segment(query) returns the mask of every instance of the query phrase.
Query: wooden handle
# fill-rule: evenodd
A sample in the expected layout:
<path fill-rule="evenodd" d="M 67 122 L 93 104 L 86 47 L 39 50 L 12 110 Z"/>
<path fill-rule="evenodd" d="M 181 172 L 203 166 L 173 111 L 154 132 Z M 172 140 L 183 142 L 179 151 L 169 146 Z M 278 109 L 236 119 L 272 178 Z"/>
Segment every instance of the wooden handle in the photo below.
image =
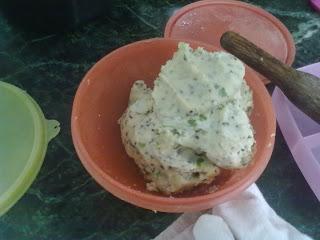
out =
<path fill-rule="evenodd" d="M 294 69 L 284 64 L 260 48 L 255 45 L 251 42 L 238 34 L 234 32 L 227 32 L 222 35 L 221 39 L 221 43 L 222 47 L 237 57 L 255 70 L 263 75 L 269 79 L 274 83 L 280 87 L 284 85 L 288 85 L 292 78 L 297 77 L 297 71 Z"/>
<path fill-rule="evenodd" d="M 227 32 L 222 35 L 220 42 L 222 47 L 237 57 L 249 66 L 270 80 L 279 87 L 292 102 L 308 115 L 320 123 L 320 80 L 312 75 L 298 71 L 283 63 L 272 56 L 245 38 L 234 32 Z"/>

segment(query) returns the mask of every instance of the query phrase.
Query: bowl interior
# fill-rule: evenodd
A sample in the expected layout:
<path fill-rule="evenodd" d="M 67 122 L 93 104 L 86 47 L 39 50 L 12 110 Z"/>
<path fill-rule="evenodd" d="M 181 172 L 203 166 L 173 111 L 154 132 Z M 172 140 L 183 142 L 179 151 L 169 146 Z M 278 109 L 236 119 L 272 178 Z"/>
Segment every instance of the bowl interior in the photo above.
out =
<path fill-rule="evenodd" d="M 0 216 L 12 207 L 27 190 L 33 181 L 41 167 L 47 147 L 46 123 L 44 119 L 42 111 L 32 98 L 24 91 L 10 84 L 0 81 L 0 170 Z"/>
<path fill-rule="evenodd" d="M 127 107 L 130 90 L 133 83 L 137 80 L 144 80 L 151 87 L 162 66 L 170 58 L 177 49 L 178 40 L 170 39 L 151 39 L 131 44 L 121 48 L 108 55 L 98 62 L 85 76 L 78 90 L 73 107 L 72 122 L 73 137 L 77 151 L 85 167 L 91 169 L 90 173 L 105 187 L 103 183 L 112 181 L 131 191 L 157 196 L 162 195 L 145 190 L 145 182 L 133 160 L 126 153 L 120 137 L 120 129 L 117 122 L 120 117 Z M 257 144 L 253 162 L 245 169 L 234 171 L 225 178 L 215 193 L 232 191 L 240 181 L 252 181 L 246 185 L 256 180 L 265 167 L 269 159 L 267 145 L 272 152 L 273 141 L 269 134 L 275 131 L 275 121 L 271 106 L 270 98 L 264 86 L 252 70 L 247 69 L 245 78 L 253 91 L 254 103 L 254 108 L 251 116 L 251 120 L 255 130 L 255 136 Z M 188 41 L 192 47 L 203 46 L 208 50 L 218 50 L 216 48 L 198 43 Z M 197 195 L 208 194 L 207 188 L 203 188 Z M 186 198 L 192 197 L 188 195 L 180 196 Z"/>
<path fill-rule="evenodd" d="M 29 109 L 24 102 L 22 97 L 21 97 L 7 84 L 1 84 L 0 87 L 0 157 L 0 195 L 4 194 L 17 180 L 29 161 L 29 156 L 33 148 L 34 142 L 34 131 L 35 133 L 33 116 Z"/>

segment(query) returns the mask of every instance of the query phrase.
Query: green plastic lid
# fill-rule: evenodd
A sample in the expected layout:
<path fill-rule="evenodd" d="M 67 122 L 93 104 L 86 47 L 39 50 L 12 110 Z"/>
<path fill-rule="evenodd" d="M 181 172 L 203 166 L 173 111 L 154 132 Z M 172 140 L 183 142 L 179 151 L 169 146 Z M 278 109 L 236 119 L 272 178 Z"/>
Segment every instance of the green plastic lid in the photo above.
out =
<path fill-rule="evenodd" d="M 48 142 L 57 135 L 60 129 L 59 124 L 56 120 L 46 120 L 38 104 L 24 91 L 10 84 L 0 81 L 0 216 L 12 207 L 22 196 L 27 190 L 35 178 L 41 167 L 47 148 Z"/>

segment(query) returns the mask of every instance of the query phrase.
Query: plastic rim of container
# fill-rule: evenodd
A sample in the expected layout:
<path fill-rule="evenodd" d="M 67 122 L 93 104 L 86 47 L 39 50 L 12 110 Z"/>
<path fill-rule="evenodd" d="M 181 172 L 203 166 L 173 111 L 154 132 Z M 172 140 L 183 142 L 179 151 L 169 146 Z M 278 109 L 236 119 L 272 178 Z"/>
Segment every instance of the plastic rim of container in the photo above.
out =
<path fill-rule="evenodd" d="M 167 22 L 164 33 L 164 37 L 169 38 L 175 38 L 195 40 L 204 42 L 208 44 L 220 45 L 220 38 L 223 32 L 231 30 L 243 35 L 255 43 L 259 46 L 259 38 L 263 40 L 271 37 L 279 39 L 277 40 L 283 42 L 283 47 L 278 47 L 273 51 L 281 56 L 281 60 L 290 65 L 293 63 L 296 51 L 293 37 L 283 23 L 271 14 L 261 8 L 255 6 L 247 3 L 231 0 L 204 0 L 202 1 L 198 1 L 185 6 L 175 12 L 171 18 Z M 223 27 L 216 25 L 224 30 L 216 32 L 213 20 L 211 28 L 206 32 L 207 26 L 203 26 L 203 35 L 195 34 L 194 30 L 191 26 L 194 24 L 198 24 L 208 19 L 208 15 L 205 18 L 204 14 L 207 10 L 212 9 L 219 13 L 218 9 L 225 10 L 226 6 L 231 10 L 234 8 L 240 8 L 252 13 L 252 19 L 256 18 L 257 20 L 266 22 L 270 27 L 272 26 L 282 37 L 277 36 L 277 34 L 273 34 L 273 36 L 266 36 L 266 38 L 259 36 L 258 31 L 263 34 L 264 31 L 260 31 L 256 25 L 255 29 L 255 33 L 250 37 L 247 36 L 239 30 L 235 29 L 229 29 L 227 25 L 222 24 Z M 232 22 L 239 21 L 243 21 L 230 13 L 230 16 L 235 18 L 233 19 L 225 19 Z M 178 23 L 179 20 L 184 21 L 186 25 L 178 27 Z M 270 82 L 264 78 L 263 80 L 265 84 Z M 268 49 L 264 48 L 264 50 L 270 52 L 270 48 Z M 208 42 L 210 37 L 213 42 Z M 250 23 L 251 29 L 254 24 Z M 180 32 L 178 34 L 175 30 Z M 200 39 L 205 38 L 206 40 Z"/>
<path fill-rule="evenodd" d="M 0 195 L 0 216 L 7 212 L 23 195 L 28 189 L 34 180 L 40 169 L 42 165 L 47 148 L 48 142 L 58 134 L 60 130 L 59 123 L 55 120 L 49 120 L 45 119 L 44 115 L 38 104 L 24 91 L 19 88 L 7 83 L 0 81 L 0 88 L 4 89 L 12 94 L 14 94 L 17 99 L 18 97 L 20 101 L 28 110 L 32 116 L 34 127 L 34 138 L 33 147 L 27 160 L 25 166 L 21 172 L 19 176 L 15 181 L 4 193 Z"/>

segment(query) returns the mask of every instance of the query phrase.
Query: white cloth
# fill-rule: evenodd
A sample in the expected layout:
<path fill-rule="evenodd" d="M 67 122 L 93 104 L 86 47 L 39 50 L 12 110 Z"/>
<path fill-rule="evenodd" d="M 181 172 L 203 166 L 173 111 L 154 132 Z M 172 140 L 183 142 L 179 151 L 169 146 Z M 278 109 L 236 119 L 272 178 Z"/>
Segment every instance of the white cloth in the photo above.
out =
<path fill-rule="evenodd" d="M 254 183 L 253 185 L 233 199 L 228 202 L 219 205 L 210 210 L 196 213 L 186 213 L 181 216 L 170 226 L 153 240 L 274 240 L 311 240 L 311 238 L 300 232 L 287 222 L 277 215 L 273 209 L 268 205 L 257 186 Z"/>

